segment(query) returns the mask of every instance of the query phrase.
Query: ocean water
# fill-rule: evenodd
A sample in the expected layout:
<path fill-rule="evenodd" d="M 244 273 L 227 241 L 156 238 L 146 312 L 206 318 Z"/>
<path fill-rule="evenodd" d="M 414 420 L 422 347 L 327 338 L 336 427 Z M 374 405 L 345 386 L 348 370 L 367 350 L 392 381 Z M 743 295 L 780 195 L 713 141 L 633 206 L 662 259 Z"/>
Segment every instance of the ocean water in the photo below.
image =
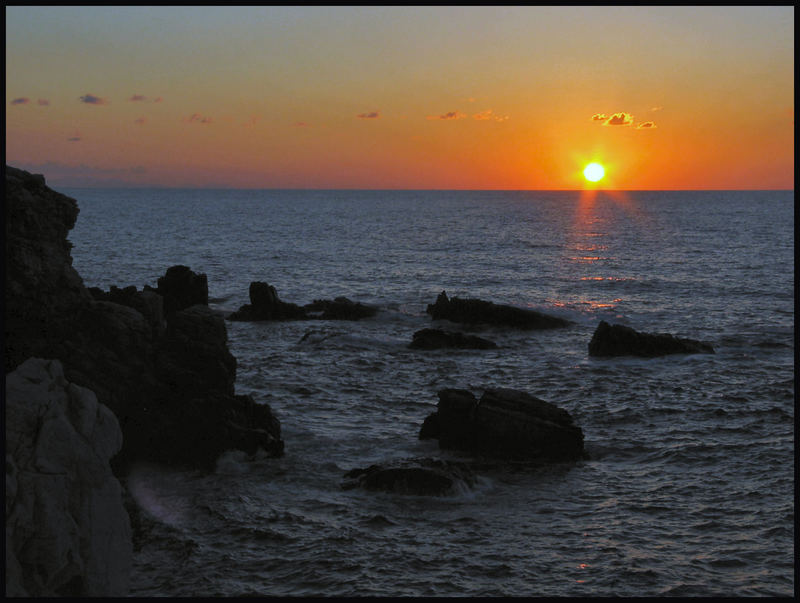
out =
<path fill-rule="evenodd" d="M 280 419 L 287 452 L 279 460 L 226 453 L 212 475 L 151 465 L 137 465 L 127 483 L 147 518 L 135 553 L 132 596 L 356 596 L 381 595 L 444 596 L 766 596 L 794 594 L 794 192 L 599 192 L 126 190 L 64 189 L 79 203 L 80 215 L 72 234 L 74 265 L 88 286 L 154 285 L 170 265 L 184 264 L 207 274 L 212 307 L 227 313 L 248 302 L 248 284 L 255 279 L 273 284 L 282 300 L 301 304 L 341 296 L 380 307 L 377 317 L 356 322 L 227 323 L 230 349 L 238 361 L 236 389 L 270 405 Z M 568 410 L 584 431 L 588 460 L 540 469 L 501 464 L 480 469 L 478 485 L 444 497 L 409 496 L 341 489 L 344 472 L 377 462 L 414 457 L 466 459 L 417 438 L 423 419 L 435 409 L 438 389 L 519 388 Z M 491 328 L 470 331 L 498 342 L 497 350 L 419 351 L 407 348 L 414 331 L 432 325 L 424 309 L 441 292 L 527 307 L 571 319 L 570 328 L 529 333 Z M 652 359 L 587 357 L 587 343 L 600 320 L 712 342 L 715 355 L 679 355 Z"/>

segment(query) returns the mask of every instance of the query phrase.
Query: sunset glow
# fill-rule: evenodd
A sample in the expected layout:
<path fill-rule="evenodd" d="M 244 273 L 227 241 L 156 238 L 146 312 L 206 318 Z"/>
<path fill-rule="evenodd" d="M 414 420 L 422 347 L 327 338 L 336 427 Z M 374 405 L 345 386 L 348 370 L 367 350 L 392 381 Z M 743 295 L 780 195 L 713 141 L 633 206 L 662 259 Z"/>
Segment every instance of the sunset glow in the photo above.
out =
<path fill-rule="evenodd" d="M 583 172 L 585 178 L 589 181 L 594 183 L 599 181 L 603 178 L 605 174 L 605 170 L 601 164 L 593 162 L 586 166 Z"/>
<path fill-rule="evenodd" d="M 43 174 L 55 185 L 286 188 L 577 189 L 595 181 L 579 173 L 593 157 L 603 157 L 603 189 L 791 189 L 794 185 L 794 10 L 792 6 L 726 7 L 513 6 L 509 7 L 139 6 L 10 6 L 6 8 L 6 159 L 9 164 Z"/>

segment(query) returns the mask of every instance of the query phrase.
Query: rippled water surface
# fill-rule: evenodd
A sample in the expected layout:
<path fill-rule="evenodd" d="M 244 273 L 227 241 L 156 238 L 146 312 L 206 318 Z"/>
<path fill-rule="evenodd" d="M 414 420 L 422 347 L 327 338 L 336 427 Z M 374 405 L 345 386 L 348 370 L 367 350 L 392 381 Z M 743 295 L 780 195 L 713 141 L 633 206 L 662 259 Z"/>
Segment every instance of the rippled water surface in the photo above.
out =
<path fill-rule="evenodd" d="M 238 360 L 237 390 L 269 403 L 281 421 L 287 454 L 281 460 L 225 455 L 212 476 L 142 464 L 129 478 L 130 491 L 147 511 L 135 561 L 132 594 L 141 596 L 340 595 L 764 596 L 794 593 L 794 209 L 792 192 L 652 192 L 600 193 L 368 191 L 67 190 L 82 210 L 72 234 L 74 264 L 88 286 L 153 285 L 170 265 L 183 264 L 208 275 L 212 307 L 227 313 L 248 302 L 248 284 L 255 279 L 273 284 L 282 300 L 302 304 L 339 295 L 381 307 L 376 318 L 353 322 L 227 323 L 231 350 Z M 340 489 L 344 472 L 376 462 L 413 457 L 460 458 L 416 437 L 443 388 L 519 388 L 568 410 L 585 432 L 588 460 L 540 469 L 510 465 L 483 466 L 477 486 L 447 497 L 418 497 Z M 475 332 L 499 343 L 497 350 L 421 352 L 407 348 L 413 332 L 432 324 L 424 309 L 440 292 L 529 307 L 571 319 L 574 326 L 555 331 L 519 332 L 488 328 Z M 589 359 L 586 346 L 600 320 L 711 342 L 717 354 L 648 358 Z"/>

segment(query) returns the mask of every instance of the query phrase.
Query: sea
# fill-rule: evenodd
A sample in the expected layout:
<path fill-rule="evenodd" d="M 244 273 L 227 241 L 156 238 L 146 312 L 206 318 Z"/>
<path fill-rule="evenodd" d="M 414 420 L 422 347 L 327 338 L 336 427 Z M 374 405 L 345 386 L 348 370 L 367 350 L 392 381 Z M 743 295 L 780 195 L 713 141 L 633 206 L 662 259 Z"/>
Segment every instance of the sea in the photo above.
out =
<path fill-rule="evenodd" d="M 526 191 L 59 189 L 77 200 L 81 212 L 70 236 L 74 265 L 87 286 L 154 286 L 169 266 L 182 264 L 207 275 L 211 308 L 226 315 L 247 302 L 250 281 L 267 281 L 284 301 L 302 304 L 341 296 L 380 308 L 376 317 L 355 321 L 226 322 L 230 349 L 238 362 L 236 390 L 270 406 L 281 422 L 286 454 L 280 459 L 225 452 L 212 474 L 145 463 L 135 466 L 125 482 L 144 519 L 136 537 L 131 596 L 284 596 L 307 597 L 406 596 L 792 596 L 795 591 L 794 191 Z M 478 482 L 443 496 L 417 496 L 342 488 L 348 470 L 404 459 L 427 458 L 474 462 L 467 454 L 439 450 L 436 441 L 417 438 L 424 418 L 436 409 L 439 389 L 467 388 L 477 396 L 495 386 L 522 390 L 567 410 L 584 432 L 587 458 L 574 463 L 534 466 L 516 463 L 477 464 Z M 441 292 L 546 312 L 573 321 L 567 328 L 535 332 L 434 322 L 425 310 Z M 717 353 L 650 358 L 590 358 L 587 345 L 601 320 L 652 333 L 666 333 L 710 342 Z M 497 343 L 497 349 L 425 351 L 408 348 L 414 332 L 430 326 L 476 334 Z"/>

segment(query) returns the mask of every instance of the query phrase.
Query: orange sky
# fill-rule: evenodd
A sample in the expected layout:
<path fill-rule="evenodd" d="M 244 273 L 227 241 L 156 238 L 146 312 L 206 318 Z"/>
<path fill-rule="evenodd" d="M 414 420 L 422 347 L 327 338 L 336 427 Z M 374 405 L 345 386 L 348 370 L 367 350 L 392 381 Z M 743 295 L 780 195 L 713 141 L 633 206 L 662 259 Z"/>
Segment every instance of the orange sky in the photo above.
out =
<path fill-rule="evenodd" d="M 625 189 L 794 189 L 794 8 L 788 7 L 34 7 L 6 7 L 6 163 L 40 173 L 54 186 L 205 186 L 263 188 L 574 189 L 585 188 L 584 164 L 596 160 L 607 168 L 599 187 Z"/>

